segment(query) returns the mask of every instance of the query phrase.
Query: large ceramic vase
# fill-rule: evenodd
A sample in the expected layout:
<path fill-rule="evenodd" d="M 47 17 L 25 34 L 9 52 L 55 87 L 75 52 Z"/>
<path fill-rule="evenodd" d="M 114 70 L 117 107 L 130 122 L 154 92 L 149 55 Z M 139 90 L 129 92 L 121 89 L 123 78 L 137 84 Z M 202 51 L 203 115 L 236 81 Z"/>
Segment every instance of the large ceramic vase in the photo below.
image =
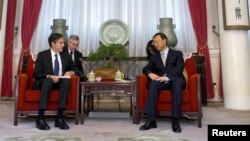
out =
<path fill-rule="evenodd" d="M 52 33 L 58 33 L 63 34 L 65 42 L 69 41 L 68 40 L 68 36 L 66 30 L 68 30 L 68 26 L 66 26 L 66 20 L 64 19 L 53 19 L 53 26 L 51 26 Z"/>
<path fill-rule="evenodd" d="M 165 34 L 167 36 L 168 40 L 168 42 L 167 42 L 169 47 L 173 47 L 172 48 L 176 46 L 177 42 L 176 34 L 175 33 L 173 29 L 174 28 L 173 26 L 173 22 L 172 18 L 160 18 L 160 25 L 158 25 L 158 28 L 160 32 Z"/>

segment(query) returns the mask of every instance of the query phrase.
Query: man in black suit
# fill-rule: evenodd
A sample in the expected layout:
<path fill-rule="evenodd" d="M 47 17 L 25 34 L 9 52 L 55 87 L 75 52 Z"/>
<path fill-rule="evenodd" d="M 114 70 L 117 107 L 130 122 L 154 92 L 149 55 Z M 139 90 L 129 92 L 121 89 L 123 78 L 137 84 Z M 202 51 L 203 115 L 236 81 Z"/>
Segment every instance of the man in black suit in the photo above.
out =
<path fill-rule="evenodd" d="M 179 124 L 179 119 L 181 115 L 182 93 L 182 91 L 185 87 L 185 79 L 183 74 L 184 66 L 184 61 L 182 52 L 175 50 L 173 50 L 167 47 L 167 38 L 165 34 L 161 33 L 158 33 L 153 36 L 153 44 L 159 52 L 151 56 L 147 65 L 143 68 L 143 73 L 147 75 L 151 80 L 149 84 L 149 91 L 146 105 L 145 106 L 145 112 L 148 116 L 147 120 L 144 125 L 140 126 L 140 130 L 147 130 L 153 128 L 157 128 L 156 120 L 155 117 L 157 101 L 160 90 L 167 89 L 171 90 L 172 94 L 172 108 L 173 106 L 172 113 L 172 128 L 173 132 L 181 133 L 181 128 Z"/>
<path fill-rule="evenodd" d="M 69 54 L 71 57 L 74 63 L 77 67 L 80 73 L 80 76 L 83 76 L 84 74 L 83 68 L 81 60 L 83 57 L 81 52 L 77 50 L 79 43 L 79 37 L 76 35 L 71 35 L 69 38 L 67 45 L 67 46 L 64 47 L 63 51 Z"/>
<path fill-rule="evenodd" d="M 57 117 L 55 121 L 55 127 L 65 130 L 69 129 L 69 127 L 66 123 L 63 117 L 63 113 L 66 106 L 66 102 L 69 91 L 70 83 L 70 79 L 64 78 L 59 78 L 62 76 L 69 77 L 75 74 L 79 74 L 78 70 L 75 66 L 72 60 L 68 54 L 62 52 L 64 45 L 64 39 L 62 34 L 57 33 L 53 33 L 49 36 L 48 40 L 50 47 L 50 49 L 39 52 L 36 61 L 33 75 L 35 80 L 33 87 L 33 89 L 41 89 L 40 98 L 38 116 L 36 122 L 36 127 L 41 130 L 49 130 L 50 126 L 46 122 L 44 119 L 44 113 L 47 108 L 48 100 L 51 90 L 55 88 L 59 89 L 59 101 L 58 106 Z"/>

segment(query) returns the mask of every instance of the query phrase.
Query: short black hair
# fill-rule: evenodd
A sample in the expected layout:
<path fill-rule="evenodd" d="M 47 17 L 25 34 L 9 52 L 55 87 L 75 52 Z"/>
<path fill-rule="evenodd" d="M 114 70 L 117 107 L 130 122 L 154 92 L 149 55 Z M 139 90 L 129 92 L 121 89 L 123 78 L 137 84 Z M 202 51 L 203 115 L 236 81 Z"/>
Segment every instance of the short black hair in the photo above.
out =
<path fill-rule="evenodd" d="M 63 38 L 63 34 L 57 33 L 51 33 L 48 39 L 49 45 L 51 48 L 52 46 L 52 42 L 56 43 L 58 39 Z"/>
<path fill-rule="evenodd" d="M 159 35 L 160 35 L 161 38 L 164 39 L 168 40 L 167 36 L 163 33 L 159 32 L 160 33 L 156 33 L 153 37 L 153 38 Z"/>

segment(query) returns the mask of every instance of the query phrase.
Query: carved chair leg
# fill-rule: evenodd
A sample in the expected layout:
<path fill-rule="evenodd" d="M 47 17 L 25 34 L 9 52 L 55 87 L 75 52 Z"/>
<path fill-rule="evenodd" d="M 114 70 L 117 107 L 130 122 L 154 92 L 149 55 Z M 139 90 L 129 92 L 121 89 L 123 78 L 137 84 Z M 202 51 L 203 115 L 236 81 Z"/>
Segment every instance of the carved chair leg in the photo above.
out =
<path fill-rule="evenodd" d="M 18 124 L 18 116 L 16 111 L 15 110 L 14 117 L 14 126 L 17 126 Z"/>
<path fill-rule="evenodd" d="M 202 128 L 202 116 L 198 116 L 198 128 Z"/>

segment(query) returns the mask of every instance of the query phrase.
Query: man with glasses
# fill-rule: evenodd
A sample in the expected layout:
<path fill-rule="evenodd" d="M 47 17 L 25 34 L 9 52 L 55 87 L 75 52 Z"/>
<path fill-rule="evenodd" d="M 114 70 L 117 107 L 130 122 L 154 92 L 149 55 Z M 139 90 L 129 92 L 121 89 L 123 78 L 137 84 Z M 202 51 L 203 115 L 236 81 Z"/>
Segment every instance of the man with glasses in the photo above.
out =
<path fill-rule="evenodd" d="M 161 33 L 158 33 L 153 36 L 153 44 L 155 48 L 159 51 L 150 57 L 147 65 L 143 68 L 143 73 L 148 76 L 151 80 L 149 84 L 149 90 L 148 95 L 147 102 L 145 106 L 145 113 L 148 115 L 146 123 L 140 127 L 140 130 L 148 130 L 152 128 L 157 128 L 156 120 L 155 118 L 158 96 L 161 90 L 166 89 L 170 90 L 172 93 L 172 112 L 171 110 L 172 116 L 172 128 L 173 132 L 179 133 L 181 132 L 181 128 L 179 124 L 179 119 L 181 115 L 182 94 L 182 90 L 186 87 L 185 80 L 183 73 L 184 67 L 184 61 L 182 52 L 168 48 L 167 43 L 167 38 L 165 34 Z"/>

